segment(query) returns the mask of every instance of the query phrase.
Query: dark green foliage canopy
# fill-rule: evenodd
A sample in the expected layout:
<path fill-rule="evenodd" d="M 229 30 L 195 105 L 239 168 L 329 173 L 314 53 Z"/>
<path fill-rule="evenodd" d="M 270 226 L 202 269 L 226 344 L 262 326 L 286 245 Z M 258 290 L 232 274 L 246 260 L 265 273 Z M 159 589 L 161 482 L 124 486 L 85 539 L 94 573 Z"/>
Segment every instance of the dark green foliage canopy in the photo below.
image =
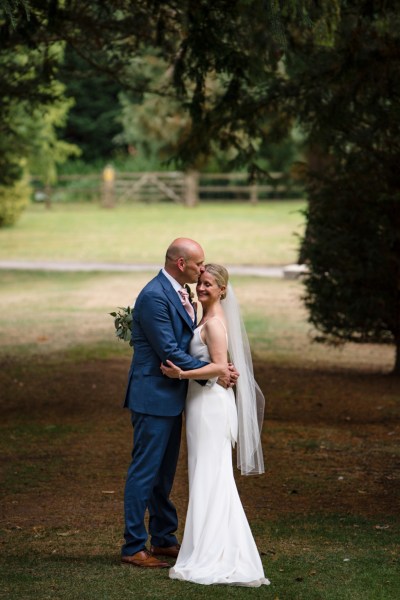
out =
<path fill-rule="evenodd" d="M 29 96 L 31 103 L 51 101 L 58 63 L 49 50 L 55 42 L 62 42 L 91 66 L 140 100 L 145 93 L 177 99 L 190 118 L 190 129 L 180 139 L 175 151 L 183 164 L 193 164 L 199 156 L 209 155 L 212 144 L 235 151 L 232 166 L 245 163 L 256 175 L 261 148 L 267 143 L 281 143 L 296 124 L 306 138 L 307 161 L 296 170 L 307 181 L 310 203 L 307 232 L 301 249 L 311 271 L 306 283 L 306 299 L 312 323 L 321 331 L 323 339 L 395 342 L 399 351 L 396 367 L 400 372 L 400 330 L 399 199 L 400 187 L 398 163 L 400 152 L 400 17 L 398 0 L 212 0 L 136 0 L 111 0 L 31 1 L 29 21 L 23 3 L 0 0 L 2 6 L 12 7 L 13 23 L 5 8 L 0 23 L 1 35 L 0 68 L 7 100 L 0 110 L 0 127 L 12 129 L 7 113 L 8 99 Z M 171 86 L 158 86 L 144 73 L 132 76 L 132 61 L 152 48 L 167 63 Z M 17 65 L 11 77 L 10 62 L 20 47 L 38 51 L 28 70 L 26 65 Z"/>
<path fill-rule="evenodd" d="M 36 0 L 25 2 L 0 0 L 0 72 L 7 100 L 29 97 L 32 106 L 53 101 L 55 94 L 51 84 L 58 78 L 60 59 L 50 51 L 58 41 L 93 69 L 139 97 L 144 93 L 178 96 L 183 107 L 191 114 L 192 129 L 177 150 L 183 162 L 193 162 L 198 155 L 210 153 L 210 140 L 216 141 L 223 150 L 230 146 L 237 150 L 238 162 L 248 161 L 255 157 L 258 148 L 251 140 L 258 135 L 264 136 L 262 128 L 278 108 L 265 94 L 277 70 L 284 47 L 292 44 L 286 29 L 292 27 L 310 29 L 311 19 L 323 16 L 328 0 L 316 5 L 312 1 L 240 0 L 184 0 L 180 1 L 132 0 L 71 0 L 67 2 Z M 153 82 L 145 76 L 131 79 L 131 60 L 147 52 L 149 48 L 156 48 L 171 70 L 172 90 L 154 89 Z M 36 49 L 38 57 L 29 65 L 29 74 L 10 69 L 6 62 L 24 48 Z M 270 136 L 276 140 L 292 124 L 281 122 L 277 131 L 271 126 Z M 4 106 L 0 112 L 0 124 L 9 124 L 9 117 Z M 217 77 L 222 81 L 218 94 L 208 83 Z"/>
<path fill-rule="evenodd" d="M 400 171 L 398 167 L 400 148 L 400 22 L 396 2 L 379 3 L 353 2 L 343 9 L 333 44 L 318 52 L 297 54 L 295 68 L 301 60 L 302 68 L 291 79 L 293 98 L 285 103 L 293 115 L 296 110 L 308 136 L 309 154 L 307 173 L 309 203 L 306 235 L 303 241 L 302 256 L 309 264 L 310 273 L 306 280 L 306 301 L 311 321 L 321 334 L 319 338 L 326 341 L 389 342 L 396 344 L 397 352 L 395 370 L 400 372 Z"/>
<path fill-rule="evenodd" d="M 121 86 L 105 75 L 94 70 L 73 50 L 67 47 L 64 54 L 64 60 L 60 66 L 59 79 L 64 83 L 66 97 L 73 99 L 74 103 L 69 112 L 65 128 L 62 131 L 62 137 L 67 141 L 77 145 L 81 150 L 83 159 L 90 162 L 99 158 L 106 158 L 112 155 L 115 148 L 114 137 L 121 132 L 121 125 L 117 120 L 121 111 L 118 96 L 121 91 Z"/>
<path fill-rule="evenodd" d="M 369 177 L 365 172 L 356 178 L 354 171 L 334 172 L 320 184 L 310 188 L 311 199 L 307 213 L 307 236 L 303 244 L 303 256 L 311 269 L 306 278 L 306 305 L 309 310 L 310 321 L 320 333 L 317 339 L 335 343 L 346 341 L 363 342 L 400 342 L 400 193 L 394 196 L 383 193 L 379 173 L 372 170 Z"/>

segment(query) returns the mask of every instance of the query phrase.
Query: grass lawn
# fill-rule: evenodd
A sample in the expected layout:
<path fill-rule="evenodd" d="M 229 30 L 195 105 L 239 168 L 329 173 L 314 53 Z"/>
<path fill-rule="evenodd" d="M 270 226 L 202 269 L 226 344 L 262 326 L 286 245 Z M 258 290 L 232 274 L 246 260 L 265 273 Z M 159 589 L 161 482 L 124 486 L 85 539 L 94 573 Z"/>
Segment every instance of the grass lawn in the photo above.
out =
<path fill-rule="evenodd" d="M 161 264 L 168 244 L 175 238 L 182 236 L 194 238 L 204 246 L 207 260 L 229 264 L 275 265 L 295 262 L 297 257 L 298 239 L 295 234 L 302 233 L 304 218 L 300 211 L 305 203 L 298 201 L 264 203 L 254 206 L 244 203 L 202 204 L 192 209 L 170 203 L 122 205 L 114 209 L 106 210 L 92 204 L 55 205 L 50 211 L 41 206 L 32 205 L 13 228 L 0 229 L 0 259 L 95 261 L 130 263 L 148 263 Z"/>
<path fill-rule="evenodd" d="M 27 355 L 50 356 L 57 352 L 64 357 L 94 359 L 129 356 L 131 351 L 128 345 L 116 341 L 113 335 L 112 320 L 108 313 L 118 307 L 132 304 L 143 285 L 157 272 L 141 273 L 61 273 L 0 271 L 0 356 L 5 354 L 20 356 Z M 306 320 L 306 312 L 301 303 L 302 286 L 300 282 L 283 280 L 248 277 L 232 277 L 232 282 L 242 309 L 253 351 L 261 359 L 279 363 L 286 362 L 303 364 L 306 357 L 308 365 L 321 364 L 379 371 L 390 371 L 394 357 L 393 347 L 348 344 L 342 349 L 324 347 L 310 342 L 310 327 Z"/>
<path fill-rule="evenodd" d="M 256 376 L 268 399 L 263 437 L 267 473 L 261 477 L 237 478 L 237 485 L 272 586 L 256 589 L 219 586 L 205 587 L 169 580 L 165 571 L 145 572 L 118 564 L 123 526 L 122 495 L 131 442 L 129 415 L 121 407 L 130 359 L 130 346 L 115 340 L 110 310 L 131 302 L 151 274 L 91 273 L 47 273 L 0 271 L 0 402 L 2 417 L 0 424 L 0 599 L 117 600 L 124 598 L 164 599 L 270 598 L 274 600 L 397 600 L 400 596 L 399 559 L 399 413 L 400 381 L 387 375 L 393 363 L 393 348 L 348 345 L 343 351 L 312 345 L 301 299 L 300 282 L 235 277 L 232 281 L 242 306 L 254 353 Z M 181 520 L 178 534 L 182 534 L 187 501 L 186 448 L 183 442 L 173 495 Z"/>
<path fill-rule="evenodd" d="M 25 531 L 13 531 L 13 548 L 4 564 L 3 597 L 12 600 L 34 598 L 40 599 L 87 600 L 131 598 L 136 600 L 140 598 L 164 600 L 169 597 L 185 600 L 226 598 L 233 599 L 256 598 L 290 600 L 396 600 L 400 593 L 397 569 L 398 532 L 390 521 L 386 530 L 376 530 L 374 521 L 336 516 L 329 519 L 317 519 L 287 520 L 268 526 L 263 536 L 258 536 L 259 545 L 265 544 L 265 568 L 272 582 L 271 586 L 255 589 L 220 586 L 198 586 L 184 582 L 170 581 L 165 570 L 148 572 L 118 565 L 115 537 L 110 529 L 88 533 L 40 528 L 33 532 L 35 552 L 27 553 L 23 551 Z M 96 535 L 97 552 L 93 552 L 93 539 Z"/>

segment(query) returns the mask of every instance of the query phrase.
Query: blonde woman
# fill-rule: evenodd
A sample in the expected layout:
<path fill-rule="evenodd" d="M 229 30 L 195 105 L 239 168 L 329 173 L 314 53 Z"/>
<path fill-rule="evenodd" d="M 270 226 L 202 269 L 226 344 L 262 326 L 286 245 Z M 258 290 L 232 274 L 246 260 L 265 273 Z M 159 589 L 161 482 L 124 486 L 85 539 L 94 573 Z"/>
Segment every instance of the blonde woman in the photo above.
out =
<path fill-rule="evenodd" d="M 264 407 L 264 398 L 254 379 L 250 350 L 237 303 L 232 288 L 228 282 L 228 272 L 222 265 L 208 264 L 199 278 L 196 289 L 203 311 L 202 321 L 194 331 L 189 350 L 191 356 L 209 364 L 198 369 L 183 370 L 167 360 L 168 366 L 161 366 L 162 372 L 169 377 L 189 380 L 185 411 L 188 452 L 189 502 L 183 539 L 175 566 L 170 571 L 170 578 L 204 584 L 226 584 L 256 587 L 270 584 L 264 575 L 263 566 L 237 491 L 232 469 L 232 447 L 237 443 L 238 466 L 243 474 L 261 474 L 264 470 L 260 436 Z M 215 385 L 207 387 L 199 385 L 197 379 L 218 377 L 225 372 L 228 362 L 228 354 L 240 374 L 236 388 L 236 401 L 233 389 Z"/>

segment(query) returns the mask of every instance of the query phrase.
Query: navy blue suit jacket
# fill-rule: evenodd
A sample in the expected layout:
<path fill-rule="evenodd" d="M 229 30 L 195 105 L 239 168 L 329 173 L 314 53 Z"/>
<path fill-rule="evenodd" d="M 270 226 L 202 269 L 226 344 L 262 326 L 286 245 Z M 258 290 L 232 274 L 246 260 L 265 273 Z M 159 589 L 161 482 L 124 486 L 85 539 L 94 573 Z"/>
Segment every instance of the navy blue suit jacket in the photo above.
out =
<path fill-rule="evenodd" d="M 195 369 L 208 364 L 192 357 L 187 353 L 195 325 L 184 308 L 178 294 L 161 270 L 158 275 L 145 286 L 136 300 L 133 312 L 132 337 L 134 352 L 130 370 L 124 406 L 141 413 L 162 416 L 176 416 L 183 411 L 187 390 L 187 380 L 169 379 L 160 372 L 160 365 L 168 359 L 184 370 Z"/>

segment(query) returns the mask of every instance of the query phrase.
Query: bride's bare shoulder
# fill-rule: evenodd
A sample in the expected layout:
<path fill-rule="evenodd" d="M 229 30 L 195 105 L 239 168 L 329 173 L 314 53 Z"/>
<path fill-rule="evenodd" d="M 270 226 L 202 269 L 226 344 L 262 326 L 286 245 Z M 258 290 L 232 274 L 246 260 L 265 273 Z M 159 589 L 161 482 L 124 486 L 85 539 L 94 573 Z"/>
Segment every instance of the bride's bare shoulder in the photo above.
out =
<path fill-rule="evenodd" d="M 208 319 L 204 324 L 203 330 L 205 335 L 208 337 L 211 337 L 223 335 L 226 336 L 227 332 L 226 325 L 223 318 L 218 316 L 215 316 Z"/>

